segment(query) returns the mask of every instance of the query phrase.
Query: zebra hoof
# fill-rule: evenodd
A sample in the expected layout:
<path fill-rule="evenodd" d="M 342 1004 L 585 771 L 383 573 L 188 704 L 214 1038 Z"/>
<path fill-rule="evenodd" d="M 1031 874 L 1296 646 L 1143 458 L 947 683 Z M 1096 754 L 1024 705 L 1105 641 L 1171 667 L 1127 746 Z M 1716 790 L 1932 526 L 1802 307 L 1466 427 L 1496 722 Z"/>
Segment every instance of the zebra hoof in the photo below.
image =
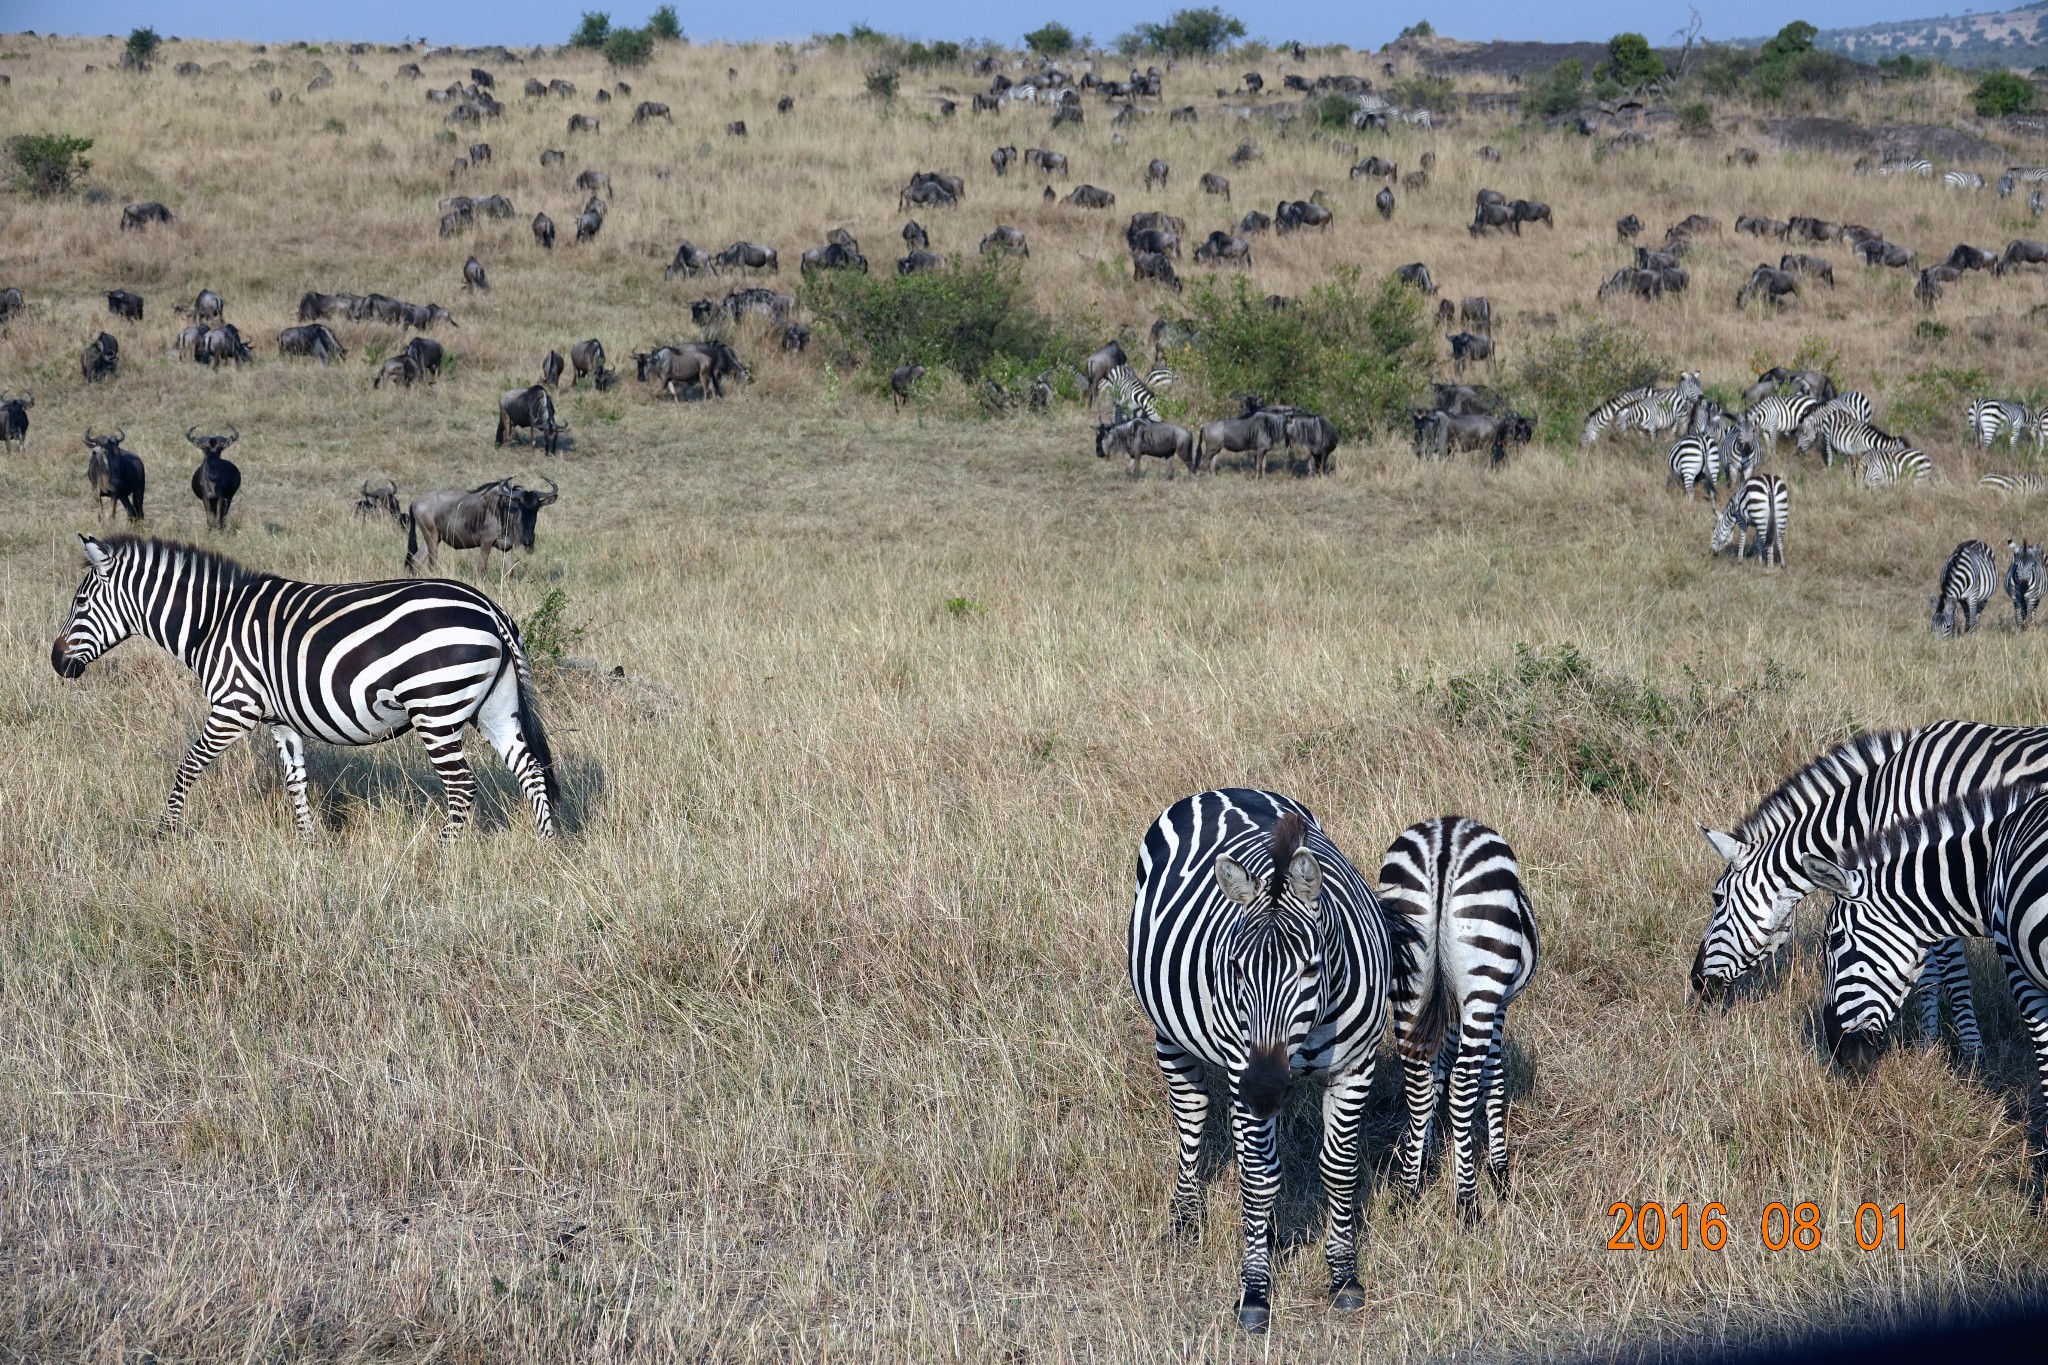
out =
<path fill-rule="evenodd" d="M 1362 1288 L 1355 1276 L 1346 1276 L 1344 1281 L 1335 1287 L 1332 1293 L 1331 1304 L 1332 1308 L 1339 1311 L 1350 1312 L 1362 1309 L 1367 1302 Z"/>
<path fill-rule="evenodd" d="M 1497 1168 L 1492 1167 L 1488 1168 L 1492 1183 L 1498 1195 L 1504 1198 L 1509 1195 L 1511 1182 L 1509 1169 L 1505 1164 Z"/>
<path fill-rule="evenodd" d="M 1263 1334 L 1267 1331 L 1270 1320 L 1270 1310 L 1267 1302 L 1262 1295 L 1255 1300 L 1248 1291 L 1238 1310 L 1238 1322 L 1241 1329 L 1248 1333 Z"/>
<path fill-rule="evenodd" d="M 1476 1194 L 1471 1195 L 1460 1195 L 1457 1201 L 1457 1213 L 1462 1223 L 1468 1228 L 1478 1226 L 1482 1221 L 1483 1217 Z"/>

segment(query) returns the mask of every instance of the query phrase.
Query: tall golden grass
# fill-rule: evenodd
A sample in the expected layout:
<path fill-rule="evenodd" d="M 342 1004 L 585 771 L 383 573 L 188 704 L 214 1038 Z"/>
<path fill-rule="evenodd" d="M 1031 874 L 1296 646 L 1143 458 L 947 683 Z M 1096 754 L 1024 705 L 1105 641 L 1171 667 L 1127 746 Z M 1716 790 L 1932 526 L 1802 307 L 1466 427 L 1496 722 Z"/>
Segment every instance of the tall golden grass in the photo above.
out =
<path fill-rule="evenodd" d="M 2023 207 L 1771 150 L 1754 169 L 1725 160 L 1750 127 L 1593 161 L 1587 142 L 1478 121 L 1390 140 L 1404 167 L 1434 147 L 1437 176 L 1382 225 L 1343 148 L 1226 113 L 1236 66 L 1176 67 L 1166 103 L 1199 105 L 1194 127 L 1143 120 L 1115 147 L 1102 105 L 1054 136 L 1042 111 L 936 118 L 937 87 L 978 85 L 964 70 L 911 78 L 893 109 L 864 98 L 857 57 L 756 47 L 669 48 L 627 80 L 676 122 L 634 129 L 590 56 L 494 61 L 507 114 L 450 146 L 419 88 L 466 74 L 470 58 L 433 60 L 421 84 L 390 75 L 410 55 L 169 44 L 148 76 L 113 71 L 116 43 L 6 38 L 4 128 L 85 134 L 111 202 L 0 200 L 7 275 L 32 301 L 0 338 L 0 383 L 37 393 L 28 451 L 7 457 L 0 513 L 0 923 L 0 1342 L 34 1358 L 929 1359 L 1423 1358 L 1697 1346 L 1847 1314 L 1872 1323 L 2037 1282 L 2047 1256 L 2019 1122 L 2032 1066 L 1991 963 L 1978 964 L 1994 1042 L 1982 1076 L 1903 1048 L 1860 1084 L 1829 1073 L 1811 1034 L 1820 967 L 1805 936 L 1772 982 L 1723 1011 L 1689 1003 L 1683 981 L 1716 865 L 1692 825 L 1736 818 L 1785 771 L 1858 726 L 2042 718 L 2041 644 L 2000 613 L 1969 639 L 1933 641 L 1924 602 L 1957 540 L 2040 533 L 2041 506 L 1979 491 L 1955 415 L 1915 436 L 1943 467 L 1935 485 L 1874 495 L 1797 465 L 1785 571 L 1707 559 L 1708 513 L 1665 490 L 1661 450 L 1529 450 L 1502 472 L 1415 463 L 1402 442 L 1345 447 L 1331 479 L 1130 479 L 1092 458 L 1082 413 L 983 420 L 955 389 L 898 416 L 836 366 L 741 338 L 757 382 L 728 402 L 674 407 L 633 386 L 563 396 L 576 449 L 556 459 L 487 445 L 498 391 L 531 378 L 545 349 L 596 334 L 614 354 L 688 332 L 685 301 L 729 284 L 661 280 L 676 241 L 768 240 L 786 259 L 844 223 L 886 269 L 899 183 L 919 167 L 967 175 L 967 204 L 924 221 L 956 257 L 999 220 L 1032 234 L 1028 279 L 1042 305 L 1142 335 L 1164 296 L 1129 283 L 1112 224 L 1151 204 L 1220 226 L 1194 178 L 1253 140 L 1229 216 L 1324 187 L 1339 215 L 1330 231 L 1258 244 L 1259 291 L 1298 294 L 1343 266 L 1429 261 L 1449 294 L 1494 298 L 1507 378 L 1535 339 L 1573 323 L 1622 256 L 1614 218 L 1804 211 L 1870 223 L 1930 255 L 2028 232 Z M 1288 1114 L 1287 1252 L 1270 1343 L 1236 1333 L 1237 1194 L 1220 1152 L 1201 1246 L 1165 1241 L 1171 1122 L 1121 959 L 1135 840 L 1160 808 L 1194 789 L 1248 782 L 1300 796 L 1369 873 L 1396 829 L 1446 809 L 1487 818 L 1522 852 L 1546 954 L 1510 1025 L 1518 1185 L 1477 1231 L 1457 1227 L 1441 1180 L 1412 1208 L 1368 1194 L 1364 1315 L 1336 1320 L 1322 1305 L 1309 1097 Z M 298 843 L 267 745 L 232 749 L 197 786 L 184 835 L 149 833 L 202 703 L 181 666 L 136 643 L 66 685 L 44 663 L 92 522 L 77 431 L 122 424 L 152 470 L 150 533 L 206 540 L 179 432 L 232 420 L 246 486 L 221 547 L 258 568 L 324 581 L 397 573 L 399 533 L 348 515 L 358 481 L 386 472 L 412 492 L 543 470 L 562 483 L 533 555 L 492 589 L 521 618 L 559 588 L 582 635 L 540 683 L 572 815 L 568 838 L 542 846 L 486 754 L 482 828 L 443 851 L 433 774 L 413 744 L 311 755 L 321 835 Z M 1684 298 L 1602 310 L 1723 386 L 1812 342 L 1884 409 L 1928 366 L 1982 370 L 1986 392 L 2029 389 L 2038 277 L 1969 278 L 1920 334 L 1907 278 L 1836 261 L 1840 283 L 1775 317 L 1731 308 L 1740 277 L 1776 248 L 1725 235 L 1702 245 Z M 366 362 L 406 334 L 349 324 L 344 367 L 278 361 L 268 342 L 305 288 L 377 290 L 454 307 L 453 370 L 434 386 L 372 393 Z M 1613 1203 L 1725 1204 L 1725 1251 L 1609 1252 Z M 172 304 L 215 287 L 259 358 L 215 374 L 169 356 Z M 987 172 L 996 143 L 1051 145 L 1120 197 L 1115 215 L 1042 206 L 1038 179 Z M 609 172 L 616 204 L 597 245 L 538 252 L 525 218 L 571 219 L 580 167 Z M 1481 183 L 1554 203 L 1558 229 L 1475 243 L 1461 229 Z M 440 241 L 435 199 L 497 189 L 520 216 Z M 1771 1253 L 1757 1229 L 1766 1204 L 1817 1203 L 1822 1247 Z M 1849 1225 L 1860 1203 L 1907 1206 L 1907 1250 L 1859 1251 Z M 1518 682 L 1517 646 L 1587 659 L 1592 683 Z M 85 389 L 75 354 L 102 325 L 123 341 L 121 377 Z M 170 230 L 116 232 L 119 203 L 153 197 L 179 214 Z M 1866 118 L 1956 93 L 1939 84 L 1858 96 Z M 146 324 L 111 324 L 98 290 L 145 292 Z M 1372 1152 L 1391 1151 L 1399 1089 L 1382 1074 Z M 577 100 L 522 101 L 527 72 L 576 80 Z M 451 182 L 448 159 L 481 138 L 494 163 Z M 497 288 L 462 297 L 459 265 L 474 250 Z M 1167 192 L 1138 191 L 1150 155 L 1174 163 Z M 567 138 L 571 110 L 599 113 L 599 135 Z"/>

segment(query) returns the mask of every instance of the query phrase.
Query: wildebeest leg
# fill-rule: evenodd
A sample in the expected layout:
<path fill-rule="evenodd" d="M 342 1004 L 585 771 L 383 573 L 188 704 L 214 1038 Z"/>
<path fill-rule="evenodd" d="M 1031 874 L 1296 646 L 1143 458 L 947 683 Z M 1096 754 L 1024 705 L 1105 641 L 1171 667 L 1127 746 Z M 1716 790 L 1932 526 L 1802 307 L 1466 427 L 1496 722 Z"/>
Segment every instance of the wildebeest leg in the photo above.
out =
<path fill-rule="evenodd" d="M 475 724 L 515 777 L 532 808 L 538 832 L 545 839 L 554 838 L 554 813 L 547 792 L 547 778 L 527 743 L 525 730 L 521 722 L 516 671 L 508 663 L 479 708 Z"/>
<path fill-rule="evenodd" d="M 311 837 L 314 831 L 308 800 L 303 738 L 290 726 L 274 723 L 271 728 L 282 764 L 286 788 L 293 804 L 295 821 L 301 836 Z"/>
<path fill-rule="evenodd" d="M 186 795 L 194 781 L 225 747 L 254 728 L 257 717 L 248 713 L 215 708 L 209 712 L 199 737 L 194 740 L 175 775 L 165 811 L 159 825 L 160 834 L 176 829 L 181 822 Z"/>
<path fill-rule="evenodd" d="M 461 724 L 452 729 L 443 728 L 439 717 L 429 719 L 417 708 L 411 710 L 413 724 L 443 785 L 446 808 L 446 819 L 439 837 L 444 844 L 457 838 L 469 820 L 476 793 L 476 780 L 463 752 Z"/>

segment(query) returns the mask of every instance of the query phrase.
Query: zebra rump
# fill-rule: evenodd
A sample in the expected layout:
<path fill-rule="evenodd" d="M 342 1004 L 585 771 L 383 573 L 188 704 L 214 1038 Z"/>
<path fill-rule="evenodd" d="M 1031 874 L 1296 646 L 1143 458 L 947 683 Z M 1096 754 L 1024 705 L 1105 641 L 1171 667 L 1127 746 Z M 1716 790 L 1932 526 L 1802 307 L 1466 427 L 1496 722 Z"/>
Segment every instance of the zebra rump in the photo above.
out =
<path fill-rule="evenodd" d="M 1947 639 L 1974 629 L 1984 607 L 1997 587 L 1996 564 L 1988 545 L 1978 540 L 1969 540 L 1958 545 L 1944 566 L 1937 596 L 1933 599 L 1932 627 L 1938 636 Z"/>

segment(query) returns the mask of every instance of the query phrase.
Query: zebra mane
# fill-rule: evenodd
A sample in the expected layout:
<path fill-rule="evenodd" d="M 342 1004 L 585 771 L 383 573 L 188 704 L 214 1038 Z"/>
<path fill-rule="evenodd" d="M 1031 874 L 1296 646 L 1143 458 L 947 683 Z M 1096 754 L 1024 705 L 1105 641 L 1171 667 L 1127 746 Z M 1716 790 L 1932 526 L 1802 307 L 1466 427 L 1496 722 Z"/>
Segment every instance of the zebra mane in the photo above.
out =
<path fill-rule="evenodd" d="M 1853 785 L 1895 754 L 1915 732 L 1908 730 L 1871 732 L 1840 743 L 1784 779 L 1733 831 L 1736 838 L 1752 842 L 1790 823 L 1828 791 Z"/>
<path fill-rule="evenodd" d="M 198 546 L 176 541 L 144 537 L 128 534 L 119 534 L 97 538 L 116 558 L 131 554 L 141 558 L 158 557 L 174 561 L 181 566 L 189 566 L 209 571 L 219 581 L 236 584 L 258 577 L 259 573 L 226 556 Z"/>
<path fill-rule="evenodd" d="M 1841 867 L 1865 867 L 1892 861 L 1956 830 L 1979 828 L 2014 812 L 2044 790 L 2037 781 L 2024 779 L 2011 785 L 1961 795 L 1872 834 L 1840 860 Z"/>
<path fill-rule="evenodd" d="M 1268 892 L 1270 902 L 1277 904 L 1285 890 L 1289 864 L 1306 840 L 1307 824 L 1298 813 L 1290 811 L 1282 815 L 1272 830 L 1270 847 L 1272 862 Z"/>

